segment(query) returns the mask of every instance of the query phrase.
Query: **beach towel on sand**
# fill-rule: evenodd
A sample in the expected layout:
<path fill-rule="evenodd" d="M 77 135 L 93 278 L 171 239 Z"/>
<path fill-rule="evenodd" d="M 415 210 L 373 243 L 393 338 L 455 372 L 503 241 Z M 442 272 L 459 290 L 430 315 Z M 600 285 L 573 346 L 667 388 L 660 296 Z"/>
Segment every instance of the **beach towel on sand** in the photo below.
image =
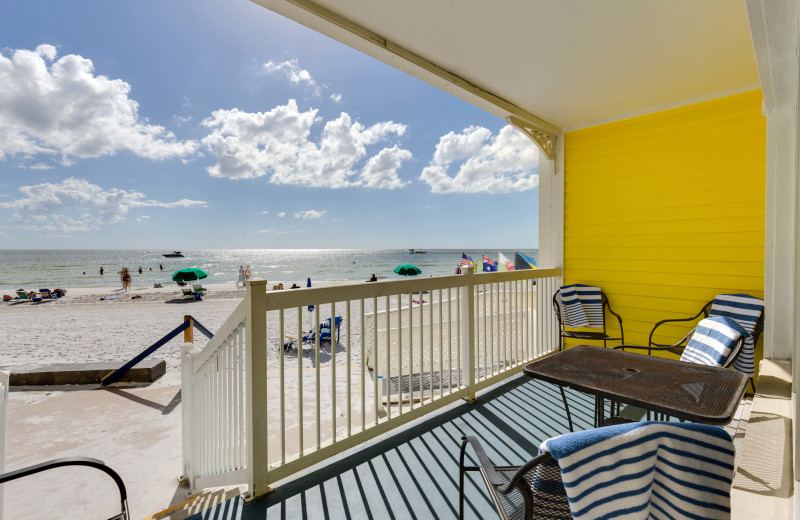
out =
<path fill-rule="evenodd" d="M 601 291 L 599 288 L 581 284 L 574 284 L 560 287 L 562 321 L 565 327 L 572 328 L 586 327 L 591 328 L 603 328 L 603 308 Z"/>
<path fill-rule="evenodd" d="M 573 518 L 581 520 L 603 518 L 633 520 L 653 518 L 697 519 L 730 519 L 730 492 L 734 470 L 734 445 L 729 435 L 720 427 L 689 423 L 637 422 L 568 434 L 544 441 L 540 447 L 540 452 L 549 452 L 558 462 Z"/>

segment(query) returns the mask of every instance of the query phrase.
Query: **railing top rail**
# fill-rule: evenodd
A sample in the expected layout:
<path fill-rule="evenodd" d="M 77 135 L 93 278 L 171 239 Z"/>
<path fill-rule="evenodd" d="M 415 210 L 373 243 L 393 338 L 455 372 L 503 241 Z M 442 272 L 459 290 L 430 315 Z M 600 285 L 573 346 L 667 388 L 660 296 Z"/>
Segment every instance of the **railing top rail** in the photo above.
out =
<path fill-rule="evenodd" d="M 465 286 L 467 275 L 448 275 L 443 276 L 353 284 L 313 288 L 304 288 L 292 290 L 270 292 L 267 301 L 267 311 L 295 308 L 311 304 L 323 304 L 348 300 L 367 299 L 377 297 L 392 296 L 396 294 L 454 288 Z M 561 275 L 561 268 L 538 269 L 503 272 L 481 273 L 471 278 L 471 284 L 483 284 L 553 277 Z"/>
<path fill-rule="evenodd" d="M 243 321 L 246 318 L 249 300 L 246 296 L 237 306 L 231 314 L 215 334 L 201 351 L 195 355 L 193 362 L 193 372 L 196 372 L 213 354 Z"/>

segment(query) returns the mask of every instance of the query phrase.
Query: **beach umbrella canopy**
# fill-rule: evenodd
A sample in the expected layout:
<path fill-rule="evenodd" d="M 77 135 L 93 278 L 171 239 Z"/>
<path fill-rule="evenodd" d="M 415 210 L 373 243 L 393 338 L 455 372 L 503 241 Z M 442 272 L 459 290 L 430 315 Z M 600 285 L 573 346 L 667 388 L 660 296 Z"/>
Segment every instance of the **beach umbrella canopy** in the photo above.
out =
<path fill-rule="evenodd" d="M 173 281 L 190 281 L 202 279 L 208 276 L 206 272 L 201 269 L 197 268 L 186 268 L 178 270 L 172 276 Z"/>
<path fill-rule="evenodd" d="M 307 288 L 310 288 L 311 286 L 311 280 L 309 276 L 307 279 Z M 314 305 L 309 305 L 306 309 L 310 312 L 314 310 Z"/>
<path fill-rule="evenodd" d="M 405 276 L 415 276 L 421 274 L 422 271 L 417 267 L 413 265 L 408 264 L 400 265 L 394 269 L 394 272 L 400 275 Z"/>

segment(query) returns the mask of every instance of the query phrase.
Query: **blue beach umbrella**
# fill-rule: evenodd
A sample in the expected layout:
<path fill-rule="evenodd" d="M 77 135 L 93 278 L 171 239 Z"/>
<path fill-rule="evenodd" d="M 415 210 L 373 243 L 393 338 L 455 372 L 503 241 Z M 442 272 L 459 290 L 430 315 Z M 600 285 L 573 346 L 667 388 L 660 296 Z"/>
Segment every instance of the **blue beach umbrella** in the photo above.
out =
<path fill-rule="evenodd" d="M 309 276 L 307 279 L 307 288 L 310 288 L 311 286 L 311 280 Z M 314 307 L 314 305 L 310 305 L 306 308 L 309 312 L 313 311 Z"/>

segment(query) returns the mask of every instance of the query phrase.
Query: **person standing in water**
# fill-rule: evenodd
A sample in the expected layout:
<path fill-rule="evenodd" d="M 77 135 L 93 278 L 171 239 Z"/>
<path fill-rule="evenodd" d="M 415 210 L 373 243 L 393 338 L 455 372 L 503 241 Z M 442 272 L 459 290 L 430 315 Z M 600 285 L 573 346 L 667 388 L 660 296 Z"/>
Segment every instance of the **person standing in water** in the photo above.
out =
<path fill-rule="evenodd" d="M 245 273 L 244 266 L 240 265 L 238 276 L 238 281 L 237 279 L 236 285 L 237 289 L 239 287 L 239 283 L 242 283 L 242 286 L 244 286 L 245 278 Z"/>
<path fill-rule="evenodd" d="M 101 265 L 100 270 L 100 275 L 102 276 L 104 273 L 104 269 Z"/>

